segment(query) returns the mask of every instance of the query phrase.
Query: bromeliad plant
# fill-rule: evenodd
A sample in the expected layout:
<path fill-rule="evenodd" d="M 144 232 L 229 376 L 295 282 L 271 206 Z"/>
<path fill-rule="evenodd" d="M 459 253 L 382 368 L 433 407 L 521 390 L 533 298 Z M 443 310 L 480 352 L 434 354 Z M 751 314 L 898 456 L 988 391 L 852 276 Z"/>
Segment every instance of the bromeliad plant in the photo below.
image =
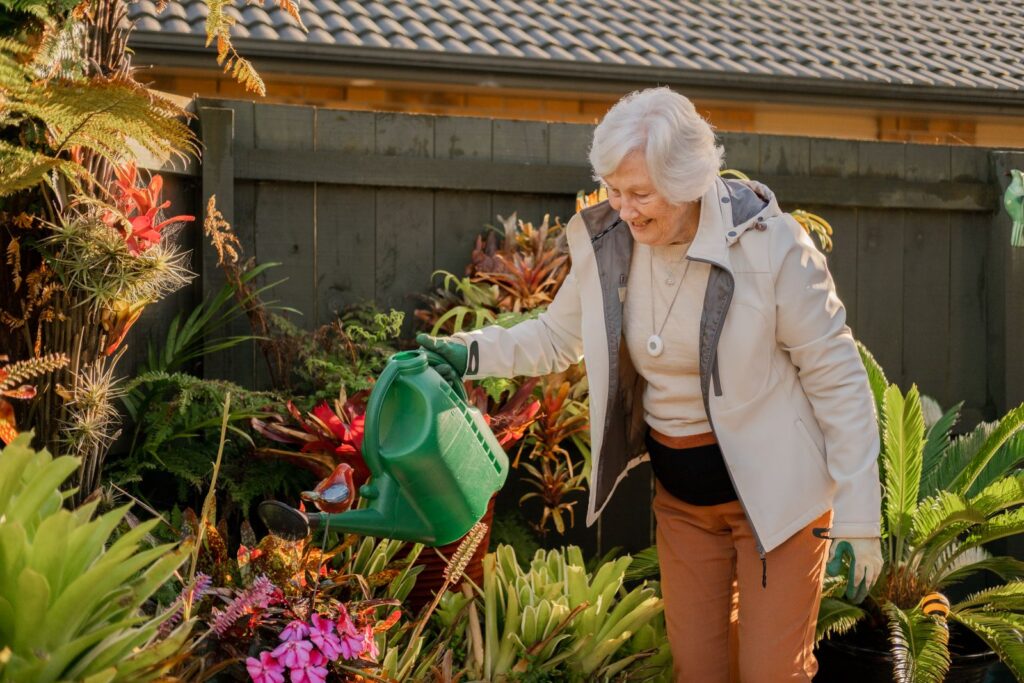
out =
<path fill-rule="evenodd" d="M 541 381 L 534 379 L 489 379 L 476 383 L 468 392 L 482 412 L 493 420 L 508 451 L 518 440 L 519 444 L 512 466 L 521 470 L 528 486 L 535 490 L 523 495 L 521 502 L 535 499 L 541 503 L 536 529 L 546 534 L 550 524 L 561 534 L 574 523 L 572 494 L 583 490 L 588 471 L 589 437 L 586 428 L 587 401 L 585 375 L 580 366 Z M 428 306 L 415 314 L 431 334 L 450 334 L 493 324 L 508 326 L 538 316 L 552 300 L 569 271 L 569 260 L 564 241 L 564 227 L 558 220 L 551 224 L 547 215 L 538 228 L 513 214 L 510 218 L 498 217 L 501 229 L 478 237 L 464 278 L 444 272 L 442 286 L 423 298 Z"/>
<path fill-rule="evenodd" d="M 58 488 L 79 466 L 73 457 L 54 458 L 46 451 L 36 452 L 29 447 L 30 434 L 22 434 L 0 452 L 0 558 L 0 675 L 3 683 L 74 681 L 145 682 L 163 677 L 188 635 L 192 622 L 169 625 L 174 611 L 145 614 L 142 608 L 187 558 L 187 547 L 170 544 L 148 547 L 147 539 L 156 522 L 144 522 L 113 537 L 129 511 L 125 506 L 97 516 L 98 498 L 74 510 L 64 508 L 67 497 Z"/>
<path fill-rule="evenodd" d="M 572 681 L 621 680 L 671 681 L 671 657 L 665 635 L 661 601 L 656 584 L 647 582 L 627 590 L 623 580 L 631 559 L 628 555 L 599 566 L 594 573 L 588 572 L 579 549 L 572 546 L 560 550 L 538 551 L 526 569 L 522 568 L 510 546 L 500 546 L 484 559 L 484 583 L 479 603 L 468 611 L 468 619 L 460 636 L 467 644 L 466 670 L 475 681 L 546 680 Z M 460 613 L 466 598 L 450 595 L 442 615 Z"/>
<path fill-rule="evenodd" d="M 950 431 L 958 418 L 959 404 L 926 427 L 916 385 L 905 393 L 886 381 L 884 373 L 867 350 L 860 347 L 880 415 L 882 451 L 879 461 L 883 484 L 883 573 L 862 605 L 851 604 L 843 597 L 846 586 L 842 578 L 829 580 L 822 602 L 817 637 L 836 637 L 856 626 L 858 634 L 875 632 L 890 642 L 895 680 L 919 683 L 942 681 L 951 664 L 950 651 L 960 629 L 974 633 L 994 651 L 1019 680 L 1024 678 L 1024 561 L 992 555 L 984 544 L 1024 532 L 1024 431 L 1024 404 L 1012 410 L 995 423 L 978 425 L 972 432 L 950 439 Z M 984 571 L 996 575 L 1003 583 L 952 603 L 945 594 L 957 584 Z"/>

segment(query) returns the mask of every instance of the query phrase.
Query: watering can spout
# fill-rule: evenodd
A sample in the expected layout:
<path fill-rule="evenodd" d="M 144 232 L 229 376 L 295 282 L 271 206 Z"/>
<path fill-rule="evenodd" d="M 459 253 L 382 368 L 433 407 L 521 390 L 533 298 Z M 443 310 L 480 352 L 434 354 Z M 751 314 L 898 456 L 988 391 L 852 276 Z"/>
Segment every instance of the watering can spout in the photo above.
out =
<path fill-rule="evenodd" d="M 261 503 L 259 513 L 273 534 L 289 538 L 302 538 L 313 528 L 440 545 L 448 544 L 464 536 L 484 514 L 491 496 L 503 485 L 508 473 L 508 458 L 478 411 L 470 406 L 428 364 L 423 351 L 409 351 L 393 355 L 375 385 L 367 405 L 362 455 L 371 473 L 371 481 L 359 489 L 366 507 L 342 512 L 305 513 L 275 501 Z M 330 488 L 317 494 L 322 497 L 330 495 Z"/>

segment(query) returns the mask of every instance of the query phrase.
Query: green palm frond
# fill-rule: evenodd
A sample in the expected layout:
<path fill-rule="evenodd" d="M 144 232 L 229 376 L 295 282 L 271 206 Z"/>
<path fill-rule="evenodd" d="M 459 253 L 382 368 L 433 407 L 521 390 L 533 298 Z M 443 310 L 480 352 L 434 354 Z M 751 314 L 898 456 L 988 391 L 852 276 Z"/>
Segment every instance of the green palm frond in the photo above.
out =
<path fill-rule="evenodd" d="M 858 621 L 866 615 L 865 610 L 848 602 L 834 598 L 826 597 L 821 602 L 816 627 L 815 642 L 835 635 L 839 635 L 848 631 L 854 627 Z"/>
<path fill-rule="evenodd" d="M 989 516 L 1024 503 L 1024 473 L 1019 473 L 1013 476 L 1006 476 L 991 483 L 970 499 L 970 505 L 984 515 Z"/>
<path fill-rule="evenodd" d="M 917 607 L 905 611 L 888 602 L 883 608 L 888 618 L 890 642 L 893 655 L 893 668 L 894 680 L 900 683 L 941 683 L 949 669 L 950 655 L 948 646 L 949 630 L 942 617 L 926 615 Z"/>
<path fill-rule="evenodd" d="M 952 612 L 950 617 L 966 626 L 986 642 L 999 656 L 1001 660 L 1010 670 L 1018 681 L 1024 680 L 1024 641 L 1022 635 L 1024 628 L 1019 614 L 996 611 L 973 611 Z"/>
<path fill-rule="evenodd" d="M 918 505 L 913 517 L 912 541 L 916 547 L 926 545 L 940 534 L 949 533 L 952 527 L 954 536 L 974 524 L 984 523 L 987 518 L 971 506 L 963 497 L 951 492 L 943 491 L 933 497 L 922 500 Z"/>
<path fill-rule="evenodd" d="M 1024 609 L 1024 581 L 1010 581 L 1010 582 L 975 592 L 955 604 L 952 608 L 954 612 L 970 611 L 974 609 L 980 609 L 989 610 L 996 609 L 1004 611 Z M 1017 615 L 1018 618 L 1024 619 L 1024 615 Z"/>
<path fill-rule="evenodd" d="M 982 547 L 975 547 L 967 550 L 957 556 L 937 579 L 937 588 L 943 588 L 966 579 L 974 574 L 986 571 L 992 572 L 1004 581 L 1012 581 L 1024 577 L 1024 562 L 1011 557 L 1001 556 L 994 557 Z"/>
<path fill-rule="evenodd" d="M 956 477 L 950 484 L 949 489 L 964 494 L 971 492 L 976 482 L 982 487 L 1006 473 L 987 470 L 988 466 L 1006 443 L 1024 426 L 1024 403 L 1007 413 L 981 445 L 978 451 L 965 465 Z M 987 478 L 980 478 L 984 470 Z"/>
<path fill-rule="evenodd" d="M 943 459 L 950 445 L 950 431 L 958 420 L 963 402 L 960 402 L 947 411 L 938 421 L 929 428 L 923 453 L 922 481 L 919 498 L 933 495 L 938 489 L 934 480 L 934 473 Z"/>
<path fill-rule="evenodd" d="M 889 384 L 883 369 L 865 345 L 858 341 L 857 346 L 860 356 L 868 377 L 870 387 L 875 400 L 876 414 L 881 416 L 884 398 L 884 394 Z"/>
<path fill-rule="evenodd" d="M 630 582 L 651 579 L 657 579 L 660 574 L 660 568 L 656 546 L 651 546 L 636 553 L 633 557 L 632 561 L 627 570 L 625 576 L 625 580 Z"/>
<path fill-rule="evenodd" d="M 963 547 L 972 547 L 982 545 L 998 539 L 1007 537 L 1024 532 L 1024 508 L 1018 508 L 991 517 L 986 523 L 976 527 L 963 541 Z"/>
<path fill-rule="evenodd" d="M 984 468 L 968 492 L 970 496 L 976 495 L 983 489 L 998 480 L 1019 471 L 1024 460 L 1024 430 L 1019 430 L 1008 438 Z"/>
<path fill-rule="evenodd" d="M 924 443 L 924 425 L 917 385 L 912 386 L 905 398 L 897 385 L 892 385 L 885 391 L 883 405 L 883 459 L 885 469 L 883 506 L 894 559 L 902 559 L 905 544 L 911 532 L 913 515 L 917 506 L 922 464 L 922 451 Z"/>

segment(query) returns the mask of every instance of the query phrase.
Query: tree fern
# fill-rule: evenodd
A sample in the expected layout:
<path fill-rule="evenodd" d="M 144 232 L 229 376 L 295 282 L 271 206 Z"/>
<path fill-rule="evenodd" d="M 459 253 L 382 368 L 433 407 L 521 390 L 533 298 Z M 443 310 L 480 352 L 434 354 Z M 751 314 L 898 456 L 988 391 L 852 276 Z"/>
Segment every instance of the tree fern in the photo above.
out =
<path fill-rule="evenodd" d="M 917 607 L 905 611 L 888 602 L 883 608 L 888 619 L 890 640 L 893 656 L 893 670 L 894 680 L 900 683 L 942 683 L 950 666 L 950 656 L 948 647 L 949 631 L 942 617 L 926 615 Z"/>
<path fill-rule="evenodd" d="M 892 559 L 898 561 L 902 558 L 904 546 L 911 532 L 913 515 L 917 506 L 922 464 L 922 451 L 924 443 L 924 425 L 917 388 L 912 386 L 905 399 L 896 385 L 891 385 L 884 394 L 883 413 L 883 460 L 885 464 L 885 486 L 884 513 L 891 542 Z"/>

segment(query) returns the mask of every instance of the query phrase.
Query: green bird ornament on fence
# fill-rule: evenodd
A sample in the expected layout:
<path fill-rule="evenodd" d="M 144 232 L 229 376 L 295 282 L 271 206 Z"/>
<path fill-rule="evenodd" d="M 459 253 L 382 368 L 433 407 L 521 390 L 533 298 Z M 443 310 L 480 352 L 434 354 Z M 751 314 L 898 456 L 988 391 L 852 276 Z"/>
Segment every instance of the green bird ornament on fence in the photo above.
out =
<path fill-rule="evenodd" d="M 1003 196 L 1003 204 L 1013 223 L 1011 238 L 1011 247 L 1024 247 L 1024 172 L 1018 169 L 1012 169 L 1010 173 L 1012 178 Z"/>

